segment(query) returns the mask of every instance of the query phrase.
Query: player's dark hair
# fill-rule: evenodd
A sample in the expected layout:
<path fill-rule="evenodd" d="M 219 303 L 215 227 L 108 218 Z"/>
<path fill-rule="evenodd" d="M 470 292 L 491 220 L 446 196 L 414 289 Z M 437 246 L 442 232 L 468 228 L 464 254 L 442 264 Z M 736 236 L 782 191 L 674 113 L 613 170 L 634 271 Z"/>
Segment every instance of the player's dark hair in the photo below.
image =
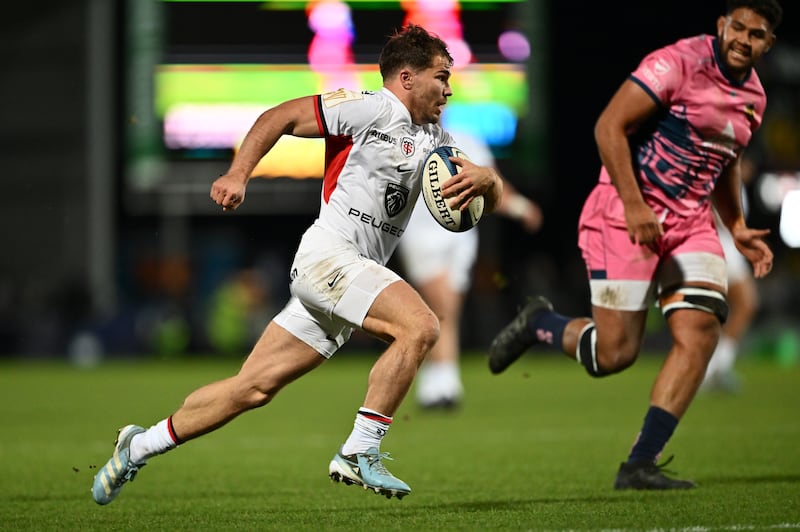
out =
<path fill-rule="evenodd" d="M 451 65 L 453 60 L 444 41 L 435 35 L 430 33 L 421 26 L 409 24 L 401 30 L 394 33 L 388 40 L 381 52 L 379 59 L 380 72 L 384 80 L 399 72 L 404 66 L 408 66 L 415 70 L 421 70 L 431 67 L 436 57 L 443 55 Z"/>
<path fill-rule="evenodd" d="M 782 20 L 783 12 L 782 8 L 777 0 L 727 0 L 727 15 L 739 8 L 748 8 L 765 18 L 769 24 L 773 32 L 780 24 Z"/>

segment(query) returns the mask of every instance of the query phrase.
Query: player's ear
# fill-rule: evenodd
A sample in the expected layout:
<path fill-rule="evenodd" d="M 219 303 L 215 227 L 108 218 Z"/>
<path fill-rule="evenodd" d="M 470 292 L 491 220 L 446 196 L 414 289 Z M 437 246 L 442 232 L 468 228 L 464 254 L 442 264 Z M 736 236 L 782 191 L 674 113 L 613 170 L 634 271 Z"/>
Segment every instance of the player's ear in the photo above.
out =
<path fill-rule="evenodd" d="M 776 41 L 776 36 L 774 33 L 770 33 L 767 39 L 767 44 L 765 48 L 764 53 L 768 52 L 774 45 Z"/>
<path fill-rule="evenodd" d="M 728 20 L 728 16 L 720 16 L 717 21 L 717 36 L 721 38 L 723 34 L 725 26 Z"/>
<path fill-rule="evenodd" d="M 408 90 L 412 88 L 413 84 L 414 77 L 414 73 L 410 70 L 406 69 L 402 69 L 399 75 L 401 83 L 404 89 Z"/>

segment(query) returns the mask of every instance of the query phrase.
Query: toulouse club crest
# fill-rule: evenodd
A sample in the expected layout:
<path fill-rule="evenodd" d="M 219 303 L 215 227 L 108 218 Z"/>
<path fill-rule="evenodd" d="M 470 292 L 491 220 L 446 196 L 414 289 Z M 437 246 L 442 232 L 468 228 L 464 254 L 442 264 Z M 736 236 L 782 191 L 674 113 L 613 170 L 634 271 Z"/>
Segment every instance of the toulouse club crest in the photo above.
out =
<path fill-rule="evenodd" d="M 409 193 L 409 189 L 400 185 L 393 183 L 388 183 L 385 193 L 384 202 L 385 210 L 390 217 L 393 217 L 400 213 L 405 207 L 407 205 Z"/>
<path fill-rule="evenodd" d="M 407 158 L 412 156 L 415 151 L 415 147 L 413 138 L 409 137 L 403 137 L 401 141 L 401 149 L 403 153 Z"/>

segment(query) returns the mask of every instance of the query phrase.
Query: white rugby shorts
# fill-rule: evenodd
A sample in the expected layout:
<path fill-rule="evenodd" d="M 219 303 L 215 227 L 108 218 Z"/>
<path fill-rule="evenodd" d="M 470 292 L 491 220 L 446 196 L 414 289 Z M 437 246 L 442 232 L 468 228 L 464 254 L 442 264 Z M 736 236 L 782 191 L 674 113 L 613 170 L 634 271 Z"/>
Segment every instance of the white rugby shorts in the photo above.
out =
<path fill-rule="evenodd" d="M 327 358 L 331 357 L 350 337 L 354 328 L 360 328 L 370 308 L 380 292 L 393 283 L 401 279 L 395 272 L 360 254 L 354 246 L 337 235 L 313 224 L 302 237 L 290 271 L 290 289 L 292 296 L 284 308 L 275 316 L 274 321 Z"/>

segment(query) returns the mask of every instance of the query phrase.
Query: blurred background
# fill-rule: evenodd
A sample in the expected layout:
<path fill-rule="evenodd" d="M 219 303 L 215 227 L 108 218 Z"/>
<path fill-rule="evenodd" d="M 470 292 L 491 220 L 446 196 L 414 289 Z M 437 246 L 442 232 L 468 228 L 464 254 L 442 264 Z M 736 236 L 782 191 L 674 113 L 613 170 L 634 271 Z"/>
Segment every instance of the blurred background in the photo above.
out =
<path fill-rule="evenodd" d="M 0 357 L 67 357 L 83 365 L 118 356 L 178 356 L 192 352 L 241 357 L 288 296 L 288 266 L 300 236 L 319 210 L 322 146 L 314 141 L 283 141 L 260 167 L 242 208 L 225 214 L 208 199 L 209 184 L 225 170 L 243 135 L 261 111 L 284 100 L 339 88 L 380 89 L 376 58 L 387 36 L 408 20 L 415 20 L 446 39 L 455 59 L 452 97 L 443 120 L 446 127 L 466 128 L 489 143 L 506 178 L 545 210 L 543 231 L 531 235 L 510 219 L 489 216 L 480 224 L 481 251 L 461 330 L 465 349 L 483 350 L 528 294 L 544 293 L 566 314 L 589 313 L 588 287 L 575 238 L 580 205 L 597 179 L 600 164 L 593 138 L 594 122 L 611 95 L 647 52 L 686 36 L 713 32 L 725 1 L 607 2 L 536 0 L 336 1 L 191 2 L 144 0 L 47 0 L 15 4 L 15 15 L 1 18 L 3 76 L 0 86 L 2 177 L 0 251 Z M 757 282 L 762 304 L 743 352 L 792 364 L 800 358 L 800 253 L 797 235 L 780 227 L 781 203 L 787 193 L 800 188 L 800 9 L 794 1 L 783 0 L 785 14 L 776 45 L 758 68 L 769 99 L 763 126 L 747 154 L 755 169 L 747 187 L 750 226 L 773 229 L 769 239 L 777 259 L 772 275 Z M 650 343 L 664 335 L 660 313 L 652 311 Z M 373 339 L 355 335 L 350 346 L 372 347 Z"/>

